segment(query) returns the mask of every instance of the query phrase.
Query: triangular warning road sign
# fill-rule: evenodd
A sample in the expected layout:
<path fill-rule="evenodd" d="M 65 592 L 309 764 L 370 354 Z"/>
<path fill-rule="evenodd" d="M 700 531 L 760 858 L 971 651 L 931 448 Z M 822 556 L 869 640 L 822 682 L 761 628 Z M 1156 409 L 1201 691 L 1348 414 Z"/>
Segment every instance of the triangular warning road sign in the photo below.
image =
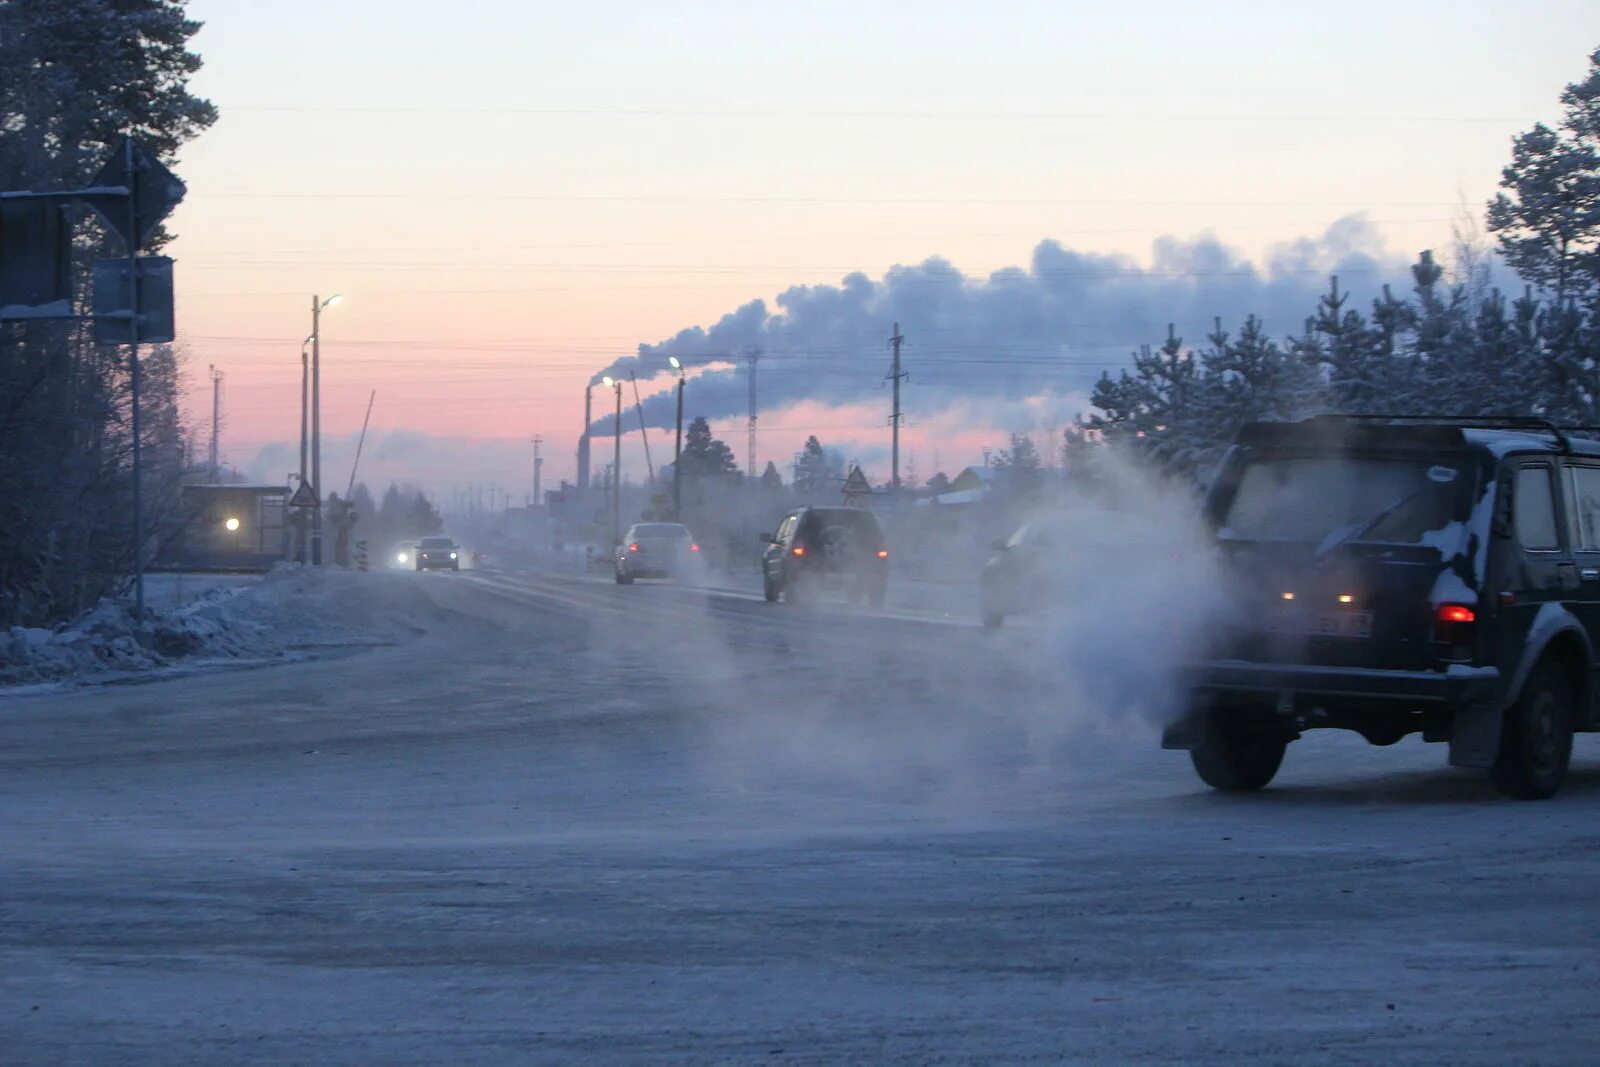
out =
<path fill-rule="evenodd" d="M 843 486 L 843 492 L 847 495 L 870 494 L 871 487 L 859 466 L 854 466 L 851 471 Z"/>
<path fill-rule="evenodd" d="M 315 508 L 319 506 L 318 495 L 307 482 L 302 482 L 287 502 L 287 506 L 298 508 Z"/>

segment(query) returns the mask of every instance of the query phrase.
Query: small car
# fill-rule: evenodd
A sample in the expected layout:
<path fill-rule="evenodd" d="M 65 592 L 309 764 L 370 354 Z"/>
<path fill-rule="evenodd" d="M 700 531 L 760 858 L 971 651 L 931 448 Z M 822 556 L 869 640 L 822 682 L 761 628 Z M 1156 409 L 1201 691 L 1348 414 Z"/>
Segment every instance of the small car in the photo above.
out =
<path fill-rule="evenodd" d="M 700 565 L 700 547 L 687 527 L 679 523 L 643 522 L 630 526 L 614 553 L 614 575 L 616 584 L 630 585 L 638 578 L 668 578 L 678 580 L 697 577 Z"/>
<path fill-rule="evenodd" d="M 765 600 L 796 603 L 826 591 L 841 592 L 850 600 L 881 608 L 886 598 L 890 554 L 881 528 L 870 510 L 852 507 L 802 507 L 786 514 L 775 532 L 761 535 L 767 546 L 761 562 Z"/>
<path fill-rule="evenodd" d="M 1000 628 L 1008 616 L 1039 611 L 1069 604 L 1075 587 L 1087 582 L 1103 587 L 1105 573 L 1147 565 L 1154 552 L 1165 558 L 1181 551 L 1148 520 L 1134 513 L 1076 508 L 1036 517 L 1025 522 L 1009 538 L 997 542 L 979 577 L 979 615 L 985 629 Z"/>
<path fill-rule="evenodd" d="M 419 571 L 437 569 L 459 570 L 459 548 L 450 537 L 437 536 L 423 538 L 418 545 L 414 555 L 415 570 Z"/>
<path fill-rule="evenodd" d="M 1164 732 L 1163 747 L 1188 750 L 1199 777 L 1214 789 L 1260 790 L 1277 774 L 1288 744 L 1313 728 L 1351 729 L 1375 745 L 1391 745 L 1410 733 L 1448 745 L 1450 765 L 1487 769 L 1502 794 L 1521 799 L 1550 798 L 1566 776 L 1575 731 L 1600 730 L 1596 696 L 1596 649 L 1600 649 L 1600 442 L 1579 439 L 1537 418 L 1413 418 L 1324 416 L 1296 423 L 1257 423 L 1244 426 L 1220 466 L 1204 505 L 1234 602 L 1208 658 L 1192 667 L 1185 710 Z"/>

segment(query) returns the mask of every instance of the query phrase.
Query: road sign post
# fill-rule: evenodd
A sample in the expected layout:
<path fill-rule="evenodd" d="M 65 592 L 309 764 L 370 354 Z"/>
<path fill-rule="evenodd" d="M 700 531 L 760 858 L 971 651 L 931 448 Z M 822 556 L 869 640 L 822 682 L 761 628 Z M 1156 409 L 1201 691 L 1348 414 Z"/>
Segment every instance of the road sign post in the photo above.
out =
<path fill-rule="evenodd" d="M 863 508 L 867 507 L 871 491 L 870 485 L 859 466 L 854 466 L 846 480 L 843 487 L 844 506 Z"/>
<path fill-rule="evenodd" d="M 186 187 L 149 149 L 126 135 L 89 186 L 81 189 L 41 193 L 26 191 L 0 192 L 0 321 L 25 319 L 94 320 L 96 343 L 129 345 L 130 418 L 132 463 L 133 557 L 136 619 L 144 618 L 144 530 L 142 490 L 142 444 L 140 343 L 173 341 L 171 259 L 137 255 L 186 193 Z M 71 311 L 70 228 L 61 212 L 63 203 L 87 203 L 124 242 L 125 258 L 95 265 L 94 315 L 82 316 Z"/>

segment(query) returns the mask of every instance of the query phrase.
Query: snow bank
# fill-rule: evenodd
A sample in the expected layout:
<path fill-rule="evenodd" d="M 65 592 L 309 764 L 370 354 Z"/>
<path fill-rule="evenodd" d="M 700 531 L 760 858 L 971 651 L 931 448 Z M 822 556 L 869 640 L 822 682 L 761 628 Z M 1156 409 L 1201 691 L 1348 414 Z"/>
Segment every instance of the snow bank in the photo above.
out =
<path fill-rule="evenodd" d="M 281 565 L 249 585 L 218 585 L 177 610 L 148 613 L 144 622 L 135 622 L 129 602 L 107 599 L 85 614 L 56 630 L 16 627 L 0 634 L 0 685 L 47 682 L 96 675 L 148 671 L 180 665 L 201 666 L 301 657 L 330 648 L 390 644 L 422 633 L 412 599 L 386 575 Z"/>

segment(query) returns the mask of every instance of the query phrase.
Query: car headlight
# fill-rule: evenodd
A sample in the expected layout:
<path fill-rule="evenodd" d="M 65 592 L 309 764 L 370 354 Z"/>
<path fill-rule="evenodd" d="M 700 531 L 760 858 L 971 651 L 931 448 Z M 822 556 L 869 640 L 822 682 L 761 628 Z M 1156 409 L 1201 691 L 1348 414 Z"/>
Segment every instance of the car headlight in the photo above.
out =
<path fill-rule="evenodd" d="M 457 552 L 452 551 L 449 556 L 450 559 L 455 560 L 458 558 Z"/>
<path fill-rule="evenodd" d="M 397 562 L 403 563 L 408 562 L 409 556 L 407 552 L 401 552 L 397 554 Z"/>

